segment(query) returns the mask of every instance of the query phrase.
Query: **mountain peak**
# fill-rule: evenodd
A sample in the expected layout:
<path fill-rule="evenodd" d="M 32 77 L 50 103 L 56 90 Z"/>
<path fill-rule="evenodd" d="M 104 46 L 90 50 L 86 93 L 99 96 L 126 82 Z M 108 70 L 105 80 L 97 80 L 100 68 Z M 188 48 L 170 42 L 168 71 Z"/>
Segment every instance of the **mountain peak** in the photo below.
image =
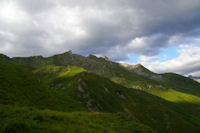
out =
<path fill-rule="evenodd" d="M 124 63 L 120 63 L 120 65 L 126 68 L 131 69 L 143 68 L 147 69 L 141 64 L 131 65 Z"/>
<path fill-rule="evenodd" d="M 59 56 L 72 55 L 73 54 L 71 49 L 70 51 L 69 49 L 69 51 L 62 53 L 54 55 L 52 56 Z"/>
<path fill-rule="evenodd" d="M 96 55 L 91 54 L 90 53 L 88 57 L 87 55 L 87 58 L 92 59 L 97 59 L 99 57 L 94 56 Z"/>
<path fill-rule="evenodd" d="M 110 59 L 106 56 L 102 57 L 107 61 L 110 61 Z"/>
<path fill-rule="evenodd" d="M 70 50 L 64 53 L 62 54 L 70 54 L 71 55 L 72 54 L 72 50 Z"/>
<path fill-rule="evenodd" d="M 132 67 L 134 68 L 146 68 L 141 64 L 137 64 Z"/>

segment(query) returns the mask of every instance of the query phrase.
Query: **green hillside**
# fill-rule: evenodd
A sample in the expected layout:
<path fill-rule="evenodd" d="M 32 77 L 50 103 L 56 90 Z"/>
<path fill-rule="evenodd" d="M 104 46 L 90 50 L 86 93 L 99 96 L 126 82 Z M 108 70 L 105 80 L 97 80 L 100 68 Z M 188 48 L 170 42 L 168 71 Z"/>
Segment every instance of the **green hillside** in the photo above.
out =
<path fill-rule="evenodd" d="M 45 109 L 46 108 L 52 109 L 55 110 L 61 110 L 72 111 L 85 110 L 82 106 L 81 104 L 76 101 L 75 101 L 70 97 L 54 90 L 48 88 L 47 86 L 41 85 L 39 81 L 35 75 L 25 66 L 21 64 L 10 62 L 6 62 L 0 59 L 0 103 L 3 104 L 11 104 L 17 106 L 32 106 Z"/>
<path fill-rule="evenodd" d="M 13 132 L 53 132 L 57 132 L 61 133 L 68 132 L 101 132 L 117 132 L 121 133 L 126 132 L 139 132 L 150 133 L 154 131 L 146 126 L 137 123 L 125 115 L 120 113 L 116 114 L 102 113 L 94 113 L 84 112 L 88 110 L 82 106 L 79 101 L 74 100 L 63 90 L 58 91 L 54 89 L 49 89 L 44 82 L 48 82 L 45 80 L 39 80 L 37 76 L 48 75 L 49 82 L 55 78 L 67 78 L 75 76 L 76 74 L 85 70 L 81 68 L 73 66 L 67 67 L 48 66 L 45 68 L 38 69 L 36 72 L 42 74 L 35 76 L 29 69 L 25 66 L 21 64 L 0 60 L 0 95 L 1 93 L 0 102 L 0 120 L 1 118 L 0 127 L 0 132 L 6 132 L 4 133 Z M 48 109 L 60 111 L 72 112 L 76 112 L 78 113 L 68 113 L 56 112 L 45 110 L 44 111 L 35 109 L 33 108 L 44 109 Z M 20 108 L 25 106 L 32 107 L 30 108 Z M 79 113 L 77 111 L 85 111 Z M 4 106 L 6 105 L 13 105 L 11 106 Z"/>
<path fill-rule="evenodd" d="M 66 66 L 68 67 L 62 66 L 48 65 L 43 67 L 42 67 L 34 71 L 34 73 L 36 73 L 42 83 L 46 84 L 58 78 L 67 78 L 72 77 L 81 72 L 87 71 L 86 70 L 80 67 L 74 66 Z"/>
<path fill-rule="evenodd" d="M 57 111 L 64 111 L 69 116 L 73 115 L 73 120 L 76 121 L 76 115 L 81 114 L 85 122 L 87 115 L 97 114 L 94 112 L 103 112 L 98 114 L 100 121 L 107 123 L 103 116 L 108 114 L 113 118 L 120 112 L 125 113 L 130 120 L 151 127 L 154 131 L 165 133 L 187 133 L 189 132 L 196 133 L 200 132 L 200 115 L 199 111 L 200 99 L 200 84 L 186 77 L 171 73 L 161 74 L 154 73 L 139 64 L 134 66 L 125 64 L 119 64 L 111 61 L 107 58 L 97 58 L 96 56 L 90 55 L 86 57 L 74 54 L 70 51 L 68 52 L 50 57 L 35 56 L 31 57 L 20 57 L 12 58 L 2 55 L 0 57 L 0 85 L 2 86 L 0 89 L 0 104 L 13 105 L 17 107 L 27 106 L 39 109 L 47 109 Z M 117 132 L 113 126 L 108 132 Z M 75 132 L 74 130 L 78 121 L 73 126 L 70 131 Z M 104 126 L 105 125 L 96 125 L 96 121 L 92 121 L 92 123 L 99 127 Z M 95 131 L 86 125 L 84 126 L 88 127 L 88 132 Z M 132 131 L 132 130 L 128 125 L 127 132 Z M 80 112 L 76 114 L 68 112 L 78 112 Z M 67 131 L 61 127 L 60 127 L 62 131 Z M 126 119 L 121 120 L 126 122 Z M 64 120 L 61 125 L 65 123 Z M 49 123 L 51 120 L 47 120 Z M 113 120 L 111 123 L 115 123 Z"/>
<path fill-rule="evenodd" d="M 102 58 L 102 57 L 98 58 L 94 55 L 90 55 L 87 57 L 82 56 L 74 54 L 73 55 L 70 51 L 65 53 L 48 57 L 37 56 L 31 57 L 16 57 L 11 59 L 15 62 L 23 63 L 33 69 L 37 69 L 43 66 L 49 65 L 64 66 L 70 66 L 68 65 L 74 66 L 78 66 L 102 76 L 106 77 L 110 79 L 115 82 L 130 88 L 137 88 L 142 89 L 147 88 L 152 84 L 156 83 L 157 79 L 161 78 L 155 74 L 153 76 L 150 74 L 152 78 L 149 78 L 149 76 L 145 74 L 147 70 L 148 72 L 151 72 L 146 69 L 143 75 L 139 72 L 134 71 L 126 68 L 120 64 L 111 61 L 106 58 Z M 141 68 L 139 67 L 138 67 L 138 71 Z M 143 71 L 143 70 L 144 69 L 140 70 Z"/>
<path fill-rule="evenodd" d="M 133 133 L 154 133 L 154 131 L 150 128 L 141 124 L 132 121 L 132 120 L 122 113 L 111 114 L 109 113 L 99 113 L 77 112 L 69 113 L 63 112 L 59 112 L 47 110 L 39 110 L 32 108 L 23 108 L 0 105 L 0 132 L 3 133 L 95 133 Z"/>
<path fill-rule="evenodd" d="M 134 66 L 125 64 L 120 64 L 110 61 L 106 58 L 101 58 L 103 57 L 98 58 L 95 56 L 91 55 L 87 57 L 84 57 L 79 55 L 73 54 L 72 55 L 71 51 L 65 53 L 45 58 L 40 56 L 23 58 L 20 57 L 14 58 L 11 60 L 25 64 L 32 68 L 37 68 L 41 66 L 52 65 L 65 66 L 72 65 L 81 67 L 87 70 L 95 73 L 101 76 L 106 77 L 117 83 L 129 88 L 134 88 L 146 91 L 149 93 L 150 91 L 148 90 L 152 90 L 152 95 L 153 94 L 155 89 L 163 90 L 165 92 L 166 89 L 171 89 L 179 92 L 193 95 L 198 96 L 200 96 L 200 84 L 186 77 L 171 73 L 161 74 L 157 74 L 150 71 L 141 65 L 139 64 Z M 163 98 L 163 96 L 159 97 Z M 182 99 L 181 97 L 180 100 Z"/>
<path fill-rule="evenodd" d="M 198 123 L 200 121 L 194 121 L 190 119 L 185 120 L 182 115 L 178 112 L 170 111 L 169 108 L 174 109 L 176 105 L 170 103 L 141 91 L 133 89 L 129 89 L 119 85 L 113 82 L 106 78 L 101 77 L 93 73 L 87 72 L 82 72 L 73 77 L 66 76 L 54 78 L 52 79 L 50 76 L 49 80 L 44 80 L 44 82 L 48 84 L 52 89 L 61 90 L 83 104 L 89 111 L 98 112 L 111 112 L 109 113 L 123 112 L 127 113 L 130 117 L 139 122 L 148 125 L 154 129 L 158 131 L 167 132 L 183 132 L 196 131 L 196 127 L 188 122 L 189 121 Z M 36 70 L 36 73 L 40 79 L 44 79 L 48 74 L 44 74 L 42 71 Z M 42 69 L 49 70 L 53 70 L 47 72 L 56 75 L 54 70 L 55 66 L 47 66 Z M 63 66 L 61 66 L 60 70 L 63 70 Z M 56 68 L 59 69 L 58 65 Z M 58 72 L 57 76 L 61 71 Z M 41 71 L 43 74 L 40 74 Z M 65 68 L 69 68 L 69 66 Z"/>

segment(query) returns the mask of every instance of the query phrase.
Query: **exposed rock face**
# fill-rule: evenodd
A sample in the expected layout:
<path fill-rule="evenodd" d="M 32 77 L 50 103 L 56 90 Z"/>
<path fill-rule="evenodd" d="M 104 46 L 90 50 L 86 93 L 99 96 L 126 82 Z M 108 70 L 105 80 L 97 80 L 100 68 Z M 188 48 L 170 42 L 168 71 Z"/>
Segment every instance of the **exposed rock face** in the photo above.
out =
<path fill-rule="evenodd" d="M 110 61 L 108 57 L 106 56 L 104 56 L 104 58 L 106 61 Z"/>

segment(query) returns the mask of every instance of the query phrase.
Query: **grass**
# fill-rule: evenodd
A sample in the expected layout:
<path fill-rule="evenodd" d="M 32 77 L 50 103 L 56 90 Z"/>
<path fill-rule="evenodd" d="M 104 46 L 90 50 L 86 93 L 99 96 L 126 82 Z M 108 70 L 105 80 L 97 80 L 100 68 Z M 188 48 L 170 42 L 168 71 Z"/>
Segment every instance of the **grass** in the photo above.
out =
<path fill-rule="evenodd" d="M 2 105 L 0 105 L 0 132 L 3 133 L 36 133 L 34 132 L 41 133 L 95 133 L 150 133 L 155 133 L 152 129 L 142 124 L 137 123 L 132 120 L 123 113 L 109 114 L 111 113 L 100 113 L 78 112 L 69 113 L 63 112 L 59 112 L 47 110 L 39 110 L 32 108 L 20 108 Z"/>
<path fill-rule="evenodd" d="M 74 66 L 58 66 L 52 65 L 49 65 L 42 67 L 38 69 L 34 70 L 34 73 L 39 77 L 43 77 L 39 79 L 45 84 L 54 80 L 57 78 L 72 77 L 81 72 L 87 71 L 86 70 L 80 67 Z"/>
<path fill-rule="evenodd" d="M 187 103 L 200 104 L 200 97 L 195 96 L 190 94 L 184 93 L 171 89 L 164 90 L 160 89 L 150 89 L 152 90 L 148 90 L 146 91 L 152 94 L 162 98 L 168 101 L 177 103 L 184 102 L 182 103 Z"/>
<path fill-rule="evenodd" d="M 20 64 L 11 62 L 7 62 L 0 60 L 0 103 L 3 104 L 11 104 L 17 106 L 31 106 L 45 109 L 46 108 L 55 110 L 68 111 L 77 111 L 86 110 L 80 103 L 72 99 L 72 98 L 61 91 L 58 92 L 58 91 L 50 89 L 46 86 L 40 83 L 36 76 L 25 66 Z"/>
<path fill-rule="evenodd" d="M 155 130 L 159 132 L 187 132 L 191 131 L 196 132 L 197 128 L 189 122 L 183 116 L 183 114 L 177 111 L 171 111 L 178 107 L 171 102 L 167 102 L 159 98 L 139 90 L 131 89 L 126 88 L 115 83 L 106 78 L 97 75 L 93 73 L 87 72 L 83 72 L 78 74 L 73 77 L 63 77 L 52 80 L 48 83 L 52 89 L 55 87 L 57 91 L 62 91 L 64 93 L 69 95 L 77 101 L 81 102 L 87 109 L 91 111 L 106 112 L 114 113 L 121 112 L 127 113 L 131 118 L 135 120 L 151 127 Z M 193 123 L 198 123 L 198 120 Z"/>
<path fill-rule="evenodd" d="M 12 61 L 20 62 L 29 66 L 33 70 L 34 74 L 27 70 L 25 73 L 24 69 L 20 74 L 13 70 L 16 68 L 10 68 L 15 75 L 8 75 L 5 81 L 7 70 L 1 78 L 2 80 L 1 84 L 6 85 L 5 88 L 10 88 L 7 92 L 3 89 L 1 94 L 2 101 L 9 103 L 20 100 L 21 105 L 24 101 L 20 99 L 20 95 L 25 96 L 27 103 L 22 105 L 29 105 L 35 103 L 33 107 L 42 107 L 54 110 L 65 111 L 82 111 L 87 110 L 113 113 L 120 112 L 124 112 L 138 122 L 149 126 L 159 132 L 187 132 L 199 132 L 200 120 L 199 106 L 200 88 L 200 84 L 190 79 L 176 74 L 168 73 L 159 75 L 152 72 L 140 65 L 135 67 L 129 66 L 130 69 L 125 68 L 116 63 L 100 58 L 94 56 L 84 57 L 78 55 L 66 53 L 46 58 L 40 56 L 25 58 L 11 58 Z M 22 92 L 13 93 L 11 88 L 15 88 L 13 84 L 17 86 L 21 86 L 14 90 L 21 89 L 26 92 Z M 37 95 L 42 98 L 38 99 L 40 105 L 34 102 Z M 16 77 L 18 74 L 20 78 L 11 78 L 12 76 Z M 28 79 L 32 77 L 30 82 L 23 79 Z M 30 83 L 35 82 L 35 87 Z M 35 89 L 39 92 L 36 96 Z M 30 92 L 34 92 L 28 98 Z M 13 99 L 9 97 L 13 94 Z M 7 99 L 6 94 L 10 95 Z M 17 83 L 21 81 L 21 85 Z M 23 83 L 27 82 L 27 86 Z M 26 73 L 30 74 L 23 76 Z M 17 99 L 15 101 L 15 94 Z M 15 79 L 18 81 L 16 84 Z M 27 93 L 25 90 L 28 88 Z M 44 101 L 44 96 L 46 100 Z"/>

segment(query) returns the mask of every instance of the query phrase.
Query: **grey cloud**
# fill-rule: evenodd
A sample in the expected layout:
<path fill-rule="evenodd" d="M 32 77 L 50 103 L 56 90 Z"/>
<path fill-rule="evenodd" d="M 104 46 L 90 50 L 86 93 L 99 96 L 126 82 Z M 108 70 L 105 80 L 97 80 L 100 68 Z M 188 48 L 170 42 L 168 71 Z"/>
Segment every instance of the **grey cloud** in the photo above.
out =
<path fill-rule="evenodd" d="M 135 38 L 135 39 L 131 41 L 125 49 L 125 51 L 127 51 L 141 55 L 153 56 L 159 54 L 162 48 L 164 48 L 168 46 L 170 44 L 168 44 L 170 37 L 168 35 L 162 34 L 156 34 L 151 36 L 145 37 Z"/>
<path fill-rule="evenodd" d="M 169 46 L 171 37 L 181 34 L 188 35 L 191 37 L 196 36 L 200 32 L 191 32 L 200 27 L 200 4 L 199 0 L 176 0 L 178 1 L 170 0 L 120 0 L 103 0 L 99 1 L 95 0 L 45 0 L 41 1 L 37 0 L 16 0 L 15 3 L 18 10 L 25 13 L 26 19 L 17 20 L 17 23 L 4 21 L 0 22 L 0 31 L 7 32 L 17 37 L 13 39 L 1 36 L 0 45 L 5 46 L 9 41 L 10 48 L 6 49 L 0 47 L 0 52 L 14 56 L 27 56 L 39 54 L 47 56 L 69 50 L 73 50 L 79 54 L 86 55 L 90 54 L 105 55 L 117 61 L 127 59 L 129 53 L 135 53 L 141 55 L 153 56 L 159 54 L 160 50 Z M 130 47 L 130 43 L 138 38 L 143 39 L 143 45 L 135 43 L 134 45 Z M 5 9 L 0 4 L 0 9 Z M 0 14 L 0 20 L 4 19 Z M 5 4 L 7 0 L 3 0 Z"/>

